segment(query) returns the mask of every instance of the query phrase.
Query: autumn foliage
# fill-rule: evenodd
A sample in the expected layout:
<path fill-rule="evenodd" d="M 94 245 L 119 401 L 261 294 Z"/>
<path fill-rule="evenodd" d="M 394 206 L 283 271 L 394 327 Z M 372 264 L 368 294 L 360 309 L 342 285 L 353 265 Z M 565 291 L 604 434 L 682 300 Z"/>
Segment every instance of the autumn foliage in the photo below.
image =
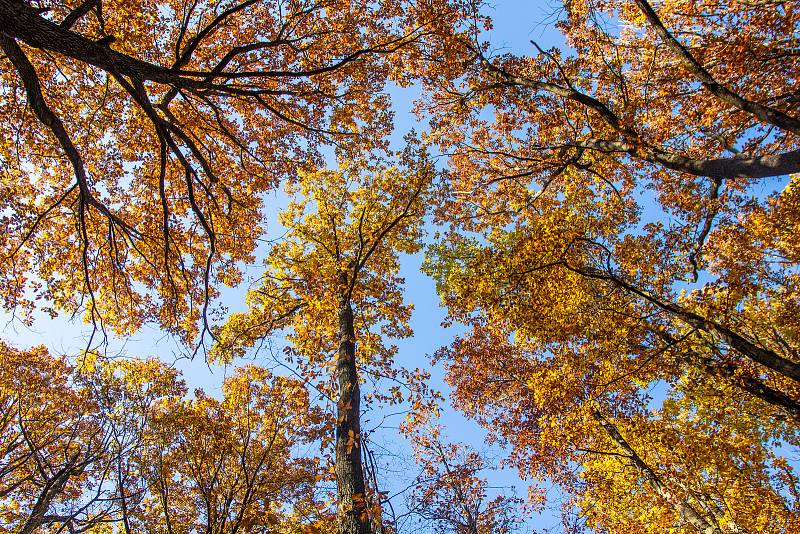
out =
<path fill-rule="evenodd" d="M 282 532 L 395 533 L 402 525 L 393 504 L 406 495 L 406 513 L 429 531 L 486 534 L 525 528 L 522 510 L 558 509 L 566 532 L 735 534 L 800 532 L 800 489 L 795 454 L 800 442 L 800 176 L 799 5 L 779 0 L 563 0 L 549 14 L 562 39 L 559 46 L 496 51 L 488 6 L 476 0 L 37 1 L 0 0 L 0 302 L 6 313 L 30 325 L 58 315 L 81 318 L 92 327 L 83 352 L 72 354 L 0 341 L 0 532 Z M 467 444 L 445 442 L 430 370 L 405 365 L 396 341 L 412 337 L 413 297 L 400 273 L 405 258 L 420 254 L 458 335 L 432 358 L 444 367 L 453 407 L 481 425 L 530 489 L 525 502 L 492 486 L 487 460 Z M 175 337 L 188 354 L 228 368 L 219 391 L 190 390 L 179 372 L 159 358 L 109 357 L 107 340 L 139 333 L 146 324 Z M 392 494 L 376 463 L 361 419 L 367 410 L 400 410 L 420 473 L 405 490 Z M 397 149 L 390 96 L 411 84 L 422 92 L 415 107 L 420 127 Z M 242 308 L 219 297 L 255 272 Z M 280 344 L 269 369 L 261 346 Z M 275 213 L 281 229 L 266 228 Z"/>
<path fill-rule="evenodd" d="M 511 462 L 531 478 L 558 484 L 569 496 L 563 508 L 571 528 L 618 532 L 661 532 L 672 529 L 706 532 L 792 532 L 798 528 L 795 474 L 783 447 L 796 447 L 798 397 L 796 260 L 794 207 L 797 187 L 796 72 L 783 29 L 796 27 L 795 10 L 783 3 L 666 2 L 653 6 L 643 2 L 566 2 L 560 27 L 574 52 L 533 48 L 533 56 L 491 56 L 474 44 L 475 61 L 450 85 L 432 86 L 427 106 L 435 115 L 433 136 L 451 155 L 449 194 L 438 215 L 451 229 L 433 249 L 427 271 L 434 275 L 452 318 L 472 329 L 438 355 L 448 364 L 456 404 L 482 423 L 513 450 Z"/>
<path fill-rule="evenodd" d="M 251 366 L 241 368 L 223 383 L 222 400 L 213 399 L 198 389 L 190 398 L 179 373 L 155 359 L 110 362 L 87 354 L 78 368 L 40 347 L 24 352 L 2 345 L 2 452 L 1 521 L 2 532 L 54 532 L 60 529 L 101 532 L 104 524 L 115 524 L 118 532 L 249 532 L 265 528 L 290 532 L 324 522 L 326 512 L 323 503 L 315 499 L 314 487 L 323 475 L 317 458 L 295 456 L 294 447 L 317 440 L 324 414 L 309 404 L 309 396 L 299 381 L 270 375 L 266 370 Z"/>

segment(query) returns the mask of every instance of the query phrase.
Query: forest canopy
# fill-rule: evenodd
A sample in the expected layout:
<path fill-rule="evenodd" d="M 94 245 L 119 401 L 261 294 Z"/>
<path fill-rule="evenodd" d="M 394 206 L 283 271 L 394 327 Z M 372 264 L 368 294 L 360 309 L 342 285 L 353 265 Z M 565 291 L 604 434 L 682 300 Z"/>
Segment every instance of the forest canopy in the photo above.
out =
<path fill-rule="evenodd" d="M 566 0 L 537 5 L 523 13 L 475 0 L 0 0 L 0 303 L 8 325 L 0 342 L 0 533 L 452 533 L 569 532 L 734 534 L 800 532 L 800 62 L 800 4 L 775 0 Z M 514 17 L 549 32 L 547 40 L 509 48 L 498 34 Z M 156 342 L 141 355 L 114 348 L 150 331 L 169 338 L 188 363 L 180 364 Z M 58 323 L 81 335 L 80 350 L 59 350 Z M 398 102 L 413 93 L 413 131 L 401 131 Z M 192 368 L 220 369 L 211 387 L 195 387 Z M 416 319 L 438 302 L 444 309 L 439 328 Z M 17 335 L 21 327 L 47 332 L 38 339 Z M 522 492 L 506 487 L 510 470 Z"/>

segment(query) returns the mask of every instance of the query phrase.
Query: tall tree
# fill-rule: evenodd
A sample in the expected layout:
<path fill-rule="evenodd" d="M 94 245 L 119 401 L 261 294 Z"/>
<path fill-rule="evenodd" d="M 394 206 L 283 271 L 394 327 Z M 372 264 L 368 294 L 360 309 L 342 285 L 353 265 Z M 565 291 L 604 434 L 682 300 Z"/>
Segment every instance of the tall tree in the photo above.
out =
<path fill-rule="evenodd" d="M 131 532 L 148 531 L 179 533 L 205 532 L 222 534 L 262 530 L 286 532 L 314 529 L 328 518 L 323 506 L 317 500 L 317 481 L 322 477 L 318 458 L 297 457 L 295 451 L 319 438 L 322 416 L 320 409 L 310 407 L 308 394 L 299 379 L 272 376 L 267 370 L 250 365 L 236 370 L 222 385 L 222 399 L 214 399 L 198 389 L 192 399 L 176 397 L 153 408 L 146 444 L 132 460 L 147 490 L 131 513 Z"/>
<path fill-rule="evenodd" d="M 642 363 L 622 354 L 615 362 L 593 358 L 594 354 L 584 346 L 554 347 L 545 354 L 536 340 L 522 339 L 525 334 L 502 324 L 480 326 L 442 354 L 449 366 L 448 381 L 455 386 L 455 404 L 484 425 L 512 451 L 511 460 L 524 476 L 546 484 L 557 484 L 564 493 L 567 518 L 576 513 L 590 529 L 602 532 L 661 532 L 668 528 L 693 530 L 704 523 L 725 532 L 792 532 L 797 526 L 796 472 L 786 458 L 786 447 L 797 446 L 797 426 L 788 424 L 780 412 L 722 381 L 714 380 L 690 367 L 682 376 L 658 379 L 670 373 L 667 362 Z M 596 341 L 612 351 L 618 340 Z M 650 394 L 653 389 L 667 393 Z"/>
<path fill-rule="evenodd" d="M 570 175 L 572 187 L 534 209 L 525 209 L 515 229 L 495 229 L 481 241 L 452 235 L 431 266 L 453 319 L 472 325 L 473 331 L 441 355 L 452 365 L 450 375 L 459 405 L 513 445 L 515 462 L 526 475 L 559 481 L 595 528 L 621 529 L 626 521 L 634 532 L 679 525 L 692 509 L 711 526 L 726 532 L 765 530 L 789 533 L 797 522 L 793 472 L 781 457 L 779 443 L 796 441 L 797 388 L 792 377 L 756 361 L 715 330 L 722 327 L 760 348 L 791 360 L 796 331 L 782 319 L 784 306 L 792 306 L 791 300 L 770 303 L 769 294 L 792 295 L 792 275 L 753 278 L 752 284 L 740 292 L 716 283 L 699 292 L 681 294 L 670 287 L 670 262 L 663 249 L 640 245 L 650 237 L 621 236 L 604 203 L 580 188 L 580 175 Z M 608 431 L 613 426 L 599 424 L 596 412 L 615 423 L 629 448 Z M 652 387 L 665 390 L 671 400 L 659 409 L 661 399 L 647 396 Z M 752 502 L 770 502 L 771 510 L 766 516 L 749 509 Z M 650 511 L 637 519 L 627 514 L 646 502 Z M 669 307 L 651 301 L 655 288 Z M 687 314 L 705 317 L 699 325 L 686 321 Z M 747 258 L 769 257 L 761 242 L 757 253 Z M 620 287 L 619 276 L 637 280 Z M 575 476 L 574 465 L 581 465 L 580 477 Z M 669 497 L 669 506 L 654 500 Z M 636 502 L 620 499 L 635 494 Z"/>
<path fill-rule="evenodd" d="M 42 299 L 48 312 L 84 313 L 90 322 L 126 335 L 148 320 L 190 342 L 208 323 L 208 305 L 218 283 L 232 285 L 240 280 L 239 263 L 252 261 L 258 237 L 264 232 L 260 211 L 264 192 L 322 162 L 320 144 L 333 143 L 344 153 L 382 145 L 392 119 L 383 87 L 389 77 L 402 77 L 400 50 L 434 31 L 457 12 L 457 6 L 410 2 L 349 0 L 322 2 L 306 0 L 142 1 L 137 3 L 3 0 L 0 4 L 1 89 L 0 114 L 3 209 L 0 276 L 4 309 L 28 314 Z"/>
<path fill-rule="evenodd" d="M 782 229 L 796 226 L 795 185 L 773 187 L 773 198 L 764 204 L 765 179 L 796 172 L 797 113 L 797 78 L 790 45 L 797 14 L 780 1 L 756 6 L 748 2 L 664 2 L 653 8 L 644 0 L 632 2 L 566 2 L 559 25 L 574 54 L 555 49 L 528 56 L 486 57 L 482 46 L 461 42 L 474 56 L 458 79 L 447 70 L 431 87 L 428 109 L 434 113 L 435 141 L 451 152 L 452 196 L 441 212 L 443 220 L 456 220 L 461 231 L 488 232 L 512 223 L 521 228 L 537 213 L 547 217 L 562 205 L 558 195 L 573 195 L 588 217 L 572 213 L 584 232 L 565 232 L 549 257 L 586 277 L 602 278 L 621 291 L 718 340 L 721 345 L 796 382 L 800 375 L 795 349 L 786 349 L 786 339 L 768 341 L 737 321 L 711 301 L 723 292 L 727 302 L 768 298 L 777 302 L 793 302 L 791 265 L 797 261 L 794 238 Z M 670 290 L 675 282 L 697 284 L 701 274 L 715 282 L 704 289 L 709 298 L 697 298 L 706 309 L 677 304 Z M 669 216 L 670 225 L 653 222 Z M 483 110 L 494 109 L 494 121 Z"/>
<path fill-rule="evenodd" d="M 571 49 L 538 50 L 533 56 L 489 56 L 484 45 L 460 42 L 472 59 L 455 79 L 450 71 L 429 85 L 428 108 L 434 115 L 432 139 L 451 153 L 449 196 L 437 215 L 452 227 L 432 253 L 430 266 L 452 319 L 471 325 L 472 331 L 441 354 L 449 363 L 459 405 L 513 445 L 515 462 L 527 474 L 561 481 L 597 530 L 681 528 L 687 521 L 698 529 L 791 531 L 796 526 L 793 474 L 771 476 L 784 470 L 778 443 L 796 440 L 798 400 L 797 277 L 797 177 L 782 177 L 797 170 L 798 81 L 793 47 L 797 13 L 784 2 L 663 2 L 654 6 L 640 2 L 565 2 L 559 25 Z M 774 523 L 749 508 L 757 494 L 768 495 Z M 651 387 L 666 392 L 663 396 L 649 397 Z"/>
<path fill-rule="evenodd" d="M 427 195 L 434 175 L 431 167 L 408 152 L 407 156 L 419 162 L 415 174 L 398 168 L 345 166 L 339 171 L 326 170 L 304 173 L 288 190 L 295 196 L 280 218 L 289 233 L 269 251 L 263 283 L 248 293 L 249 312 L 233 315 L 217 335 L 219 340 L 214 353 L 221 358 L 230 358 L 270 335 L 286 330 L 287 353 L 302 377 L 337 405 L 332 429 L 339 533 L 364 534 L 371 532 L 370 507 L 375 504 L 367 490 L 362 462 L 361 385 L 365 377 L 386 378 L 423 386 L 424 373 L 407 371 L 394 366 L 395 347 L 385 343 L 385 339 L 411 336 L 408 324 L 412 306 L 403 302 L 402 279 L 398 275 L 400 254 L 418 252 Z M 372 397 L 398 403 L 404 396 L 398 385 L 387 391 L 374 390 Z"/>
<path fill-rule="evenodd" d="M 180 373 L 154 358 L 109 360 L 88 353 L 76 368 L 41 347 L 23 352 L 2 343 L 0 379 L 0 444 L 2 451 L 0 458 L 0 530 L 12 532 L 108 532 L 219 533 L 247 532 L 262 529 L 279 532 L 328 532 L 324 525 L 332 521 L 325 506 L 318 500 L 317 482 L 322 479 L 320 459 L 298 455 L 299 448 L 319 440 L 323 419 L 321 409 L 312 407 L 302 381 L 274 375 L 253 365 L 238 369 L 222 385 L 222 399 L 214 399 L 198 389 L 190 399 Z"/>
<path fill-rule="evenodd" d="M 124 378 L 136 380 L 126 389 L 130 396 L 118 397 L 110 404 L 110 391 L 118 388 L 119 380 L 108 381 L 107 367 L 96 376 L 91 357 L 84 358 L 80 368 L 72 367 L 66 358 L 53 356 L 43 347 L 22 351 L 2 343 L 0 347 L 2 362 L 0 374 L 0 403 L 2 414 L 0 472 L 3 476 L 0 491 L 0 515 L 4 527 L 16 532 L 86 531 L 110 523 L 127 522 L 127 507 L 138 498 L 140 487 L 131 486 L 130 466 L 137 451 L 142 446 L 147 419 L 136 416 L 143 413 L 139 409 L 171 395 L 180 395 L 185 391 L 174 373 L 152 360 L 127 364 Z M 126 413 L 137 409 L 137 415 Z"/>
<path fill-rule="evenodd" d="M 489 494 L 489 483 L 480 473 L 490 467 L 483 456 L 464 443 L 447 443 L 442 439 L 440 427 L 418 428 L 412 437 L 416 461 L 422 466 L 422 472 L 416 481 L 416 485 L 411 496 L 410 512 L 422 519 L 422 524 L 430 527 L 437 533 L 472 534 L 508 534 L 521 526 L 520 509 L 521 499 L 500 494 L 492 498 Z"/>

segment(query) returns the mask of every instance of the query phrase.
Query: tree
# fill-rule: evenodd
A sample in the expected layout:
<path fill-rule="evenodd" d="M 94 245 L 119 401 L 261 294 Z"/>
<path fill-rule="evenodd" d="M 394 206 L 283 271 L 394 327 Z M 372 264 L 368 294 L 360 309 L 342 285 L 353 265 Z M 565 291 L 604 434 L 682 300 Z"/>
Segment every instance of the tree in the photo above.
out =
<path fill-rule="evenodd" d="M 489 466 L 481 455 L 463 443 L 447 443 L 442 440 L 440 427 L 432 427 L 412 435 L 416 459 L 423 469 L 411 497 L 410 511 L 434 527 L 435 532 L 463 534 L 497 534 L 513 532 L 521 521 L 513 509 L 521 504 L 520 499 L 498 495 L 490 500 L 487 480 L 480 477 L 481 472 Z"/>
<path fill-rule="evenodd" d="M 545 210 L 525 212 L 524 223 L 512 231 L 495 230 L 482 242 L 451 236 L 449 245 L 438 248 L 438 260 L 431 263 L 452 318 L 473 326 L 472 332 L 441 354 L 451 367 L 450 378 L 459 405 L 512 445 L 516 465 L 528 476 L 555 481 L 576 497 L 570 501 L 595 528 L 637 532 L 677 527 L 692 509 L 700 519 L 724 532 L 737 532 L 729 523 L 751 531 L 791 532 L 797 520 L 793 495 L 795 474 L 770 475 L 787 469 L 777 444 L 796 441 L 796 387 L 790 377 L 750 359 L 747 353 L 714 330 L 722 325 L 743 340 L 759 340 L 755 346 L 791 358 L 794 330 L 780 319 L 785 300 L 771 305 L 764 295 L 791 290 L 791 276 L 774 288 L 763 285 L 779 278 L 760 278 L 752 296 L 711 286 L 701 293 L 675 295 L 663 277 L 670 272 L 658 250 L 638 249 L 615 234 L 619 228 L 605 215 L 603 203 L 585 199 L 578 176 L 572 176 L 572 187 Z M 610 268 L 650 284 L 647 292 L 609 278 Z M 645 298 L 653 288 L 677 303 L 666 308 Z M 660 401 L 647 395 L 653 387 L 665 388 L 670 401 L 659 410 Z M 766 516 L 748 508 L 752 502 L 772 503 Z M 697 326 L 686 321 L 687 313 L 709 317 Z M 622 422 L 614 426 L 600 425 L 596 414 Z M 609 261 L 608 249 L 626 252 Z M 624 425 L 617 441 L 609 430 Z M 762 248 L 755 257 L 769 256 L 771 250 Z"/>
<path fill-rule="evenodd" d="M 458 220 L 460 229 L 485 233 L 511 223 L 522 227 L 533 213 L 547 213 L 561 206 L 557 195 L 573 195 L 588 210 L 584 232 L 567 232 L 550 258 L 576 256 L 567 267 L 588 277 L 601 278 L 694 328 L 702 330 L 736 352 L 797 382 L 800 369 L 783 348 L 766 347 L 760 336 L 732 324 L 708 319 L 718 313 L 677 305 L 665 289 L 677 281 L 697 283 L 700 274 L 713 274 L 718 291 L 738 293 L 728 299 L 786 298 L 791 283 L 790 265 L 797 261 L 792 238 L 782 232 L 772 236 L 767 229 L 795 226 L 794 184 L 764 206 L 752 197 L 756 181 L 796 171 L 796 120 L 789 115 L 795 110 L 796 78 L 786 48 L 786 29 L 795 27 L 794 13 L 773 2 L 757 8 L 743 1 L 730 8 L 709 1 L 686 8 L 682 2 L 667 2 L 657 7 L 679 37 L 675 37 L 645 0 L 629 3 L 566 3 L 561 28 L 577 55 L 563 59 L 556 49 L 533 56 L 486 58 L 479 45 L 463 44 L 476 58 L 462 79 L 464 91 L 451 83 L 432 93 L 430 105 L 436 116 L 435 140 L 452 152 L 452 199 L 442 210 L 442 220 Z M 641 194 L 654 189 L 659 210 L 675 222 L 669 227 L 643 223 Z M 659 272 L 640 272 L 646 249 L 657 251 Z M 496 110 L 493 124 L 479 114 L 488 105 Z M 761 83 L 760 76 L 742 77 L 739 72 L 760 72 L 770 83 Z M 738 47 L 748 51 L 734 58 L 721 56 Z M 672 61 L 654 61 L 660 50 L 666 50 Z M 776 259 L 755 249 L 763 244 Z M 787 74 L 772 78 L 773 68 Z"/>
<path fill-rule="evenodd" d="M 299 380 L 275 376 L 264 369 L 247 366 L 239 368 L 222 385 L 222 399 L 212 398 L 199 389 L 193 399 L 173 398 L 154 407 L 145 447 L 132 459 L 147 490 L 131 513 L 131 531 L 186 533 L 197 532 L 228 533 L 262 531 L 296 532 L 322 521 L 326 516 L 323 506 L 315 500 L 317 482 L 321 477 L 318 459 L 295 456 L 295 450 L 318 439 L 322 415 L 319 409 L 310 408 L 308 394 Z"/>
<path fill-rule="evenodd" d="M 128 534 L 134 531 L 136 511 L 152 489 L 151 485 L 142 479 L 143 466 L 136 460 L 142 457 L 154 432 L 154 416 L 162 405 L 170 405 L 187 394 L 187 388 L 179 372 L 155 358 L 107 359 L 96 353 L 89 353 L 78 359 L 79 365 L 72 377 L 73 388 L 78 388 L 93 398 L 96 411 L 91 415 L 104 430 L 107 437 L 103 453 L 107 460 L 107 481 L 100 482 L 113 490 L 113 513 L 105 522 L 116 526 L 122 532 Z"/>
<path fill-rule="evenodd" d="M 4 343 L 0 347 L 2 362 L 0 378 L 0 405 L 2 409 L 2 426 L 0 433 L 3 454 L 0 463 L 2 482 L 0 489 L 0 515 L 3 531 L 25 533 L 67 531 L 86 531 L 104 524 L 127 520 L 125 514 L 128 500 L 136 498 L 136 492 L 129 486 L 126 467 L 132 454 L 142 442 L 142 425 L 131 416 L 125 421 L 118 420 L 125 415 L 120 408 L 132 408 L 137 401 L 147 402 L 180 389 L 171 374 L 150 362 L 126 366 L 138 376 L 141 395 L 124 406 L 120 398 L 109 411 L 105 391 L 97 391 L 98 382 L 87 381 L 84 371 L 71 366 L 66 358 L 53 356 L 42 346 L 23 352 Z M 164 374 L 161 382 L 169 392 L 151 382 L 149 390 L 143 386 L 156 372 Z"/>
<path fill-rule="evenodd" d="M 781 3 L 664 2 L 656 6 L 638 2 L 567 2 L 559 25 L 575 54 L 552 49 L 529 57 L 489 57 L 484 46 L 461 41 L 474 58 L 458 79 L 440 88 L 430 83 L 429 110 L 435 114 L 433 139 L 451 153 L 449 197 L 437 214 L 451 229 L 431 252 L 429 267 L 453 319 L 473 329 L 444 353 L 459 406 L 511 443 L 521 472 L 562 483 L 593 528 L 636 532 L 681 527 L 693 510 L 712 530 L 789 531 L 796 527 L 792 475 L 770 476 L 784 469 L 777 443 L 796 440 L 798 392 L 796 236 L 791 230 L 797 226 L 797 178 L 780 176 L 797 170 L 797 78 L 790 45 L 797 15 Z M 747 507 L 758 494 L 768 495 L 775 523 Z M 647 394 L 654 386 L 666 390 L 664 404 Z M 771 194 L 762 192 L 768 177 L 781 178 Z"/>
<path fill-rule="evenodd" d="M 793 319 L 797 298 L 792 267 L 797 261 L 795 238 L 782 229 L 796 226 L 795 180 L 765 201 L 754 196 L 756 180 L 795 170 L 791 165 L 768 167 L 766 160 L 790 161 L 793 155 L 793 71 L 767 85 L 735 75 L 740 71 L 771 73 L 787 59 L 783 29 L 793 27 L 793 14 L 772 3 L 760 10 L 742 2 L 729 9 L 710 2 L 684 9 L 683 3 L 663 3 L 657 11 L 676 28 L 674 37 L 651 5 L 643 2 L 593 5 L 577 2 L 565 4 L 565 19 L 559 23 L 576 56 L 564 58 L 555 49 L 530 57 L 486 58 L 478 45 L 463 44 L 476 58 L 462 80 L 468 91 L 459 92 L 452 83 L 431 96 L 438 142 L 453 152 L 451 198 L 440 211 L 441 221 L 455 221 L 452 243 L 463 241 L 467 232 L 490 235 L 504 255 L 524 251 L 516 277 L 536 266 L 531 280 L 562 270 L 571 272 L 554 275 L 555 290 L 578 276 L 600 282 L 579 284 L 592 289 L 582 298 L 594 298 L 597 291 L 613 293 L 606 302 L 614 309 L 622 292 L 636 306 L 634 313 L 654 319 L 638 337 L 655 350 L 672 351 L 683 343 L 685 361 L 731 381 L 796 418 L 798 368 Z M 573 313 L 558 306 L 548 318 L 552 326 L 578 333 L 559 313 Z M 664 48 L 675 61 L 656 64 L 649 61 Z M 733 46 L 749 51 L 735 58 L 717 59 Z M 497 110 L 493 124 L 478 113 L 487 105 Z M 676 286 L 693 289 L 691 299 L 676 299 Z M 542 233 L 526 238 L 524 232 L 546 232 L 547 240 L 531 245 Z M 705 54 L 713 67 L 705 68 L 694 54 Z M 512 227 L 519 231 L 505 238 L 498 229 Z M 651 220 L 670 216 L 670 226 Z M 725 151 L 736 151 L 734 158 L 721 158 Z"/>
<path fill-rule="evenodd" d="M 297 448 L 320 439 L 322 410 L 310 406 L 307 392 L 300 380 L 272 376 L 268 371 L 252 366 L 237 369 L 223 384 L 223 398 L 217 401 L 198 389 L 190 400 L 180 374 L 154 358 L 107 360 L 91 353 L 81 358 L 79 367 L 70 366 L 66 358 L 53 356 L 42 347 L 23 352 L 3 344 L 0 386 L 2 412 L 0 472 L 0 528 L 4 532 L 106 532 L 163 532 L 170 533 L 215 532 L 248 532 L 265 528 L 277 532 L 326 532 L 327 511 L 316 498 L 318 481 L 322 479 L 319 460 L 297 454 Z"/>
<path fill-rule="evenodd" d="M 463 165 L 464 186 L 472 185 L 480 195 L 478 176 L 471 169 L 481 168 L 486 184 L 534 177 L 544 184 L 549 176 L 557 181 L 562 167 L 589 170 L 613 183 L 640 180 L 652 173 L 652 182 L 677 185 L 697 177 L 705 178 L 713 189 L 755 179 L 800 172 L 796 142 L 798 131 L 796 92 L 797 74 L 791 35 L 798 15 L 779 1 L 759 4 L 665 1 L 655 9 L 644 0 L 629 2 L 603 2 L 573 1 L 563 3 L 557 24 L 574 54 L 565 58 L 559 49 L 539 50 L 537 55 L 486 57 L 483 46 L 456 37 L 473 58 L 457 78 L 449 69 L 430 81 L 429 111 L 435 116 L 436 141 L 459 149 L 453 166 Z M 676 194 L 667 204 L 677 208 L 679 198 L 699 212 L 698 204 Z M 478 113 L 490 104 L 498 120 L 493 123 Z"/>
<path fill-rule="evenodd" d="M 795 327 L 789 311 L 795 306 L 794 279 L 789 262 L 773 263 L 773 258 L 782 254 L 782 245 L 774 240 L 730 247 L 731 234 L 741 239 L 745 230 L 734 224 L 722 226 L 710 245 L 706 256 L 717 265 L 706 274 L 720 278 L 690 293 L 676 291 L 676 267 L 658 225 L 649 226 L 644 236 L 625 232 L 604 202 L 585 198 L 587 193 L 570 190 L 546 207 L 528 211 L 517 220 L 518 230 L 493 233 L 485 247 L 453 234 L 449 248 L 442 249 L 438 272 L 444 297 L 455 317 L 468 321 L 475 310 L 510 319 L 514 329 L 523 328 L 526 336 L 540 339 L 543 345 L 557 346 L 580 340 L 596 361 L 608 360 L 618 369 L 670 363 L 673 373 L 689 365 L 726 380 L 796 419 L 798 405 L 795 354 Z M 770 229 L 781 223 L 782 202 L 791 202 L 792 184 L 784 194 L 790 198 L 774 202 L 773 209 L 759 209 L 755 218 Z M 580 186 L 579 177 L 574 177 L 571 187 Z"/>
<path fill-rule="evenodd" d="M 414 389 L 423 386 L 424 373 L 396 369 L 393 359 L 397 349 L 384 343 L 384 339 L 411 336 L 408 324 L 412 306 L 403 303 L 402 280 L 398 275 L 400 253 L 412 253 L 420 249 L 421 223 L 434 172 L 421 159 L 416 174 L 399 168 L 347 166 L 337 171 L 327 170 L 305 173 L 288 190 L 297 195 L 280 217 L 289 233 L 271 249 L 267 259 L 267 269 L 260 287 L 253 288 L 248 295 L 249 312 L 234 314 L 219 332 L 215 355 L 228 359 L 275 333 L 286 330 L 287 354 L 302 377 L 337 406 L 332 429 L 335 454 L 334 469 L 337 485 L 337 517 L 340 533 L 370 533 L 370 500 L 363 473 L 360 424 L 361 384 L 365 377 L 386 378 L 411 385 Z M 399 403 L 404 397 L 400 386 L 392 386 L 389 392 L 375 391 L 376 398 Z M 426 400 L 415 394 L 414 403 Z M 405 157 L 417 158 L 410 151 Z"/>
<path fill-rule="evenodd" d="M 252 261 L 257 241 L 264 231 L 260 214 L 263 193 L 322 162 L 321 144 L 335 144 L 343 154 L 382 145 L 391 119 L 383 87 L 401 61 L 398 51 L 435 29 L 456 12 L 449 7 L 403 2 L 264 0 L 208 2 L 141 2 L 133 5 L 95 1 L 30 3 L 22 0 L 4 0 L 0 6 L 2 95 L 0 160 L 2 164 L 2 296 L 5 309 L 27 314 L 39 306 L 52 313 L 81 313 L 97 327 L 110 326 L 118 335 L 134 332 L 143 322 L 152 322 L 190 342 L 208 327 L 209 302 L 218 283 L 233 285 L 240 280 L 239 263 Z"/>
<path fill-rule="evenodd" d="M 541 352 L 536 341 L 508 341 L 523 335 L 517 330 L 510 337 L 505 325 L 478 327 L 440 355 L 449 363 L 448 381 L 455 387 L 455 405 L 483 424 L 494 436 L 511 448 L 511 460 L 523 476 L 548 484 L 557 484 L 565 494 L 565 513 L 568 519 L 575 515 L 593 531 L 632 532 L 658 532 L 707 524 L 726 532 L 792 532 L 797 526 L 796 474 L 786 460 L 783 445 L 795 447 L 798 429 L 773 409 L 741 391 L 691 368 L 678 377 L 658 380 L 665 372 L 664 365 L 618 360 L 620 365 L 593 359 L 591 353 L 581 346 L 553 348 L 547 356 Z M 655 387 L 666 390 L 663 400 L 648 393 Z M 533 504 L 545 505 L 543 496 Z"/>

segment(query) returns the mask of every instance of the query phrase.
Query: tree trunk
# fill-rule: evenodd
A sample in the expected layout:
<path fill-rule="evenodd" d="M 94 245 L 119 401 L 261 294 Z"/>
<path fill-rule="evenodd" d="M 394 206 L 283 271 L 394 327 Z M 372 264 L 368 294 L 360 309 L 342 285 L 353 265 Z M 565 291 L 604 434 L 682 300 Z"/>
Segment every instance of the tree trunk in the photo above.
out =
<path fill-rule="evenodd" d="M 689 364 L 705 374 L 719 378 L 731 385 L 765 402 L 778 408 L 795 421 L 800 422 L 800 402 L 786 394 L 769 386 L 764 380 L 741 373 L 737 364 L 730 362 L 721 362 L 716 360 L 710 355 L 706 355 L 690 350 L 685 352 L 678 352 L 679 357 L 683 359 Z M 673 347 L 679 351 L 678 347 L 679 341 L 663 329 L 651 329 L 654 333 L 664 340 L 669 347 Z"/>
<path fill-rule="evenodd" d="M 740 354 L 782 375 L 800 383 L 800 363 L 787 359 L 773 351 L 759 346 L 738 333 L 710 319 L 697 314 L 676 303 L 661 298 L 610 273 L 605 273 L 595 269 L 576 268 L 565 265 L 569 270 L 588 277 L 608 281 L 644 299 L 676 317 L 683 322 L 701 331 L 714 335 Z"/>
<path fill-rule="evenodd" d="M 48 477 L 42 472 L 45 477 L 38 499 L 32 508 L 25 523 L 19 530 L 19 534 L 33 534 L 42 527 L 52 522 L 47 515 L 53 500 L 63 492 L 71 477 L 80 475 L 82 469 L 77 467 L 80 452 L 74 452 L 62 468 Z M 56 522 L 65 522 L 70 520 L 70 516 L 53 516 Z M 32 451 L 37 455 L 37 451 Z"/>
<path fill-rule="evenodd" d="M 759 379 L 739 374 L 735 365 L 730 363 L 720 363 L 715 361 L 710 357 L 706 357 L 693 353 L 688 355 L 689 361 L 694 365 L 707 374 L 721 378 L 736 387 L 773 406 L 777 407 L 794 420 L 800 423 L 800 403 L 784 393 L 769 386 L 763 381 Z"/>
<path fill-rule="evenodd" d="M 338 495 L 337 520 L 339 534 L 370 534 L 360 443 L 360 392 L 355 357 L 355 337 L 352 308 L 348 298 L 342 297 L 339 304 L 339 333 L 340 341 L 336 371 L 339 388 L 335 434 L 335 445 L 336 453 L 334 470 L 336 475 Z"/>
<path fill-rule="evenodd" d="M 641 458 L 623 437 L 615 425 L 609 421 L 598 411 L 594 410 L 592 414 L 619 449 L 630 459 L 632 463 L 656 494 L 674 507 L 681 517 L 703 534 L 723 534 L 722 530 L 708 521 L 690 504 L 686 498 L 682 499 L 673 493 L 661 480 L 658 476 Z"/>

